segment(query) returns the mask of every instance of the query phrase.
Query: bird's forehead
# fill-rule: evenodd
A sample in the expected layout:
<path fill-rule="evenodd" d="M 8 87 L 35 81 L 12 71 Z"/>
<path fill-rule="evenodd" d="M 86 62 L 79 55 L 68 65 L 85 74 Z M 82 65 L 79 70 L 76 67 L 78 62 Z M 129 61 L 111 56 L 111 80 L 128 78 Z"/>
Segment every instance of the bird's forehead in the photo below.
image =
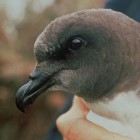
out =
<path fill-rule="evenodd" d="M 91 9 L 93 10 L 86 10 L 78 12 L 77 12 L 60 17 L 57 18 L 49 24 L 37 39 L 36 43 L 46 43 L 45 40 L 48 41 L 58 38 L 61 33 L 61 36 L 67 36 L 73 32 L 77 32 L 82 30 L 83 29 L 87 28 L 91 29 L 92 27 L 92 26 L 97 28 L 103 26 L 102 22 L 100 21 L 104 20 L 106 14 L 108 10 L 95 10 Z"/>
<path fill-rule="evenodd" d="M 91 26 L 89 25 L 90 23 L 86 20 L 85 19 L 82 13 L 81 16 L 76 14 L 75 12 L 74 14 L 72 14 L 60 17 L 51 22 L 45 29 L 40 36 L 39 39 L 42 38 L 46 37 L 46 39 L 55 39 L 59 37 L 60 34 L 63 37 L 69 36 L 67 35 L 75 31 L 76 28 L 78 30 L 79 27 L 80 29 L 84 27 L 82 26 L 87 26 L 87 27 Z M 45 41 L 43 40 L 42 40 L 43 42 Z"/>
<path fill-rule="evenodd" d="M 90 10 L 86 10 L 74 13 L 60 17 L 51 22 L 39 36 L 36 41 L 35 44 L 35 50 L 39 50 L 42 51 L 41 47 L 46 47 L 46 49 L 51 48 L 49 49 L 55 50 L 55 47 L 58 47 L 66 41 L 72 37 L 76 36 L 80 36 L 84 34 L 85 37 L 86 35 L 86 38 L 92 38 L 89 36 L 93 36 L 97 38 L 102 34 L 102 37 L 107 35 L 108 37 L 113 28 L 114 30 L 113 22 L 118 22 L 114 19 L 121 17 L 121 14 L 116 12 L 111 11 L 113 10 L 97 9 L 92 9 Z M 109 27 L 109 31 L 108 29 Z"/>
<path fill-rule="evenodd" d="M 83 28 L 84 29 L 85 26 L 90 27 L 86 25 L 89 24 L 86 20 L 86 23 L 84 19 L 85 12 L 84 12 L 79 15 L 77 14 L 79 13 L 75 13 L 63 16 L 56 19 L 50 23 L 38 37 L 36 41 L 35 42 L 35 49 L 38 49 L 47 46 L 52 46 L 54 47 L 58 45 L 62 41 L 67 39 L 71 36 L 77 34 L 78 34 L 79 30 L 81 33 Z"/>
<path fill-rule="evenodd" d="M 115 28 L 114 25 L 120 26 L 122 22 L 129 20 L 122 14 L 118 12 L 115 12 L 111 10 L 105 9 L 91 9 L 89 10 L 85 10 L 78 12 L 77 12 L 60 17 L 57 18 L 48 25 L 45 29 L 40 35 L 37 39 L 35 44 L 45 44 L 48 42 L 52 42 L 56 41 L 59 37 L 69 37 L 69 35 L 74 34 L 78 32 L 84 32 L 86 29 L 91 30 L 91 29 L 95 31 L 96 30 L 104 30 L 104 31 L 109 28 L 109 31 L 113 30 Z"/>

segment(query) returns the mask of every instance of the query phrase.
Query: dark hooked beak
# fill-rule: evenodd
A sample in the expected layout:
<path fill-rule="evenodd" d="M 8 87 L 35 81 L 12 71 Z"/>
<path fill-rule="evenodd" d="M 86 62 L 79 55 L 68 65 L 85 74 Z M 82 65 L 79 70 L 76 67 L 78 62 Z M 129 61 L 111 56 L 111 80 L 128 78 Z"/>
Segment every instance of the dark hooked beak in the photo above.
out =
<path fill-rule="evenodd" d="M 20 111 L 21 110 L 23 113 L 25 109 L 29 104 L 32 104 L 39 95 L 44 92 L 49 88 L 54 85 L 52 78 L 52 75 L 50 75 L 46 73 L 39 69 L 36 69 L 36 70 L 32 72 L 29 76 L 30 81 L 24 85 L 17 91 L 16 96 L 16 104 Z"/>

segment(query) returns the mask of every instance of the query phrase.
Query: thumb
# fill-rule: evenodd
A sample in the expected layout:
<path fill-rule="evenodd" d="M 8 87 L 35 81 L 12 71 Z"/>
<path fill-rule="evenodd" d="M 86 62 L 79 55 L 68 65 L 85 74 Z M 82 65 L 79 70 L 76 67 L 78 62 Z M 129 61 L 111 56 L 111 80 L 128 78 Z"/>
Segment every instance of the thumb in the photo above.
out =
<path fill-rule="evenodd" d="M 84 100 L 82 98 L 75 96 L 73 102 L 73 104 L 70 110 L 68 110 L 70 111 L 66 113 L 70 113 L 69 112 L 71 113 L 75 116 L 73 117 L 80 118 L 86 118 L 87 113 L 88 115 L 89 109 L 86 104 Z"/>
<path fill-rule="evenodd" d="M 75 96 L 73 100 L 73 102 L 72 106 L 69 111 L 62 115 L 60 116 L 63 117 L 63 115 L 67 115 L 67 118 L 70 114 L 70 117 L 77 118 L 86 118 L 87 113 L 88 115 L 89 109 L 86 104 L 84 100 L 82 98 Z"/>
<path fill-rule="evenodd" d="M 72 106 L 69 111 L 63 114 L 59 117 L 58 118 L 56 122 L 57 126 L 59 130 L 63 135 L 67 135 L 67 131 L 72 127 L 74 127 L 71 125 L 75 124 L 75 122 L 81 119 L 86 119 L 86 115 L 88 114 L 89 110 L 85 103 L 84 103 L 83 99 L 79 98 L 80 97 L 75 96 L 73 100 L 73 102 Z"/>
<path fill-rule="evenodd" d="M 75 97 L 73 101 L 73 104 L 70 110 L 66 113 L 60 116 L 57 120 L 57 126 L 59 130 L 65 139 L 66 140 L 86 140 L 84 139 L 89 140 L 97 139 L 100 140 L 130 140 L 129 138 L 123 137 L 114 133 L 111 133 L 103 128 L 97 125 L 90 122 L 86 119 L 86 116 L 89 111 L 89 110 L 82 99 L 78 97 Z"/>

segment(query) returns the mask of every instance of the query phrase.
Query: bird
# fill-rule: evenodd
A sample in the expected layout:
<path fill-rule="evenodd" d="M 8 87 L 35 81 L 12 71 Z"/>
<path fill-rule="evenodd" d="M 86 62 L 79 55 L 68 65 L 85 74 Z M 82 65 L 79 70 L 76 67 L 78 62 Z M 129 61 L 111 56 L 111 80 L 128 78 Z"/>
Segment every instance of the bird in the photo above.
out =
<path fill-rule="evenodd" d="M 21 87 L 16 94 L 16 104 L 19 109 L 24 112 L 26 107 L 30 104 L 32 104 L 39 95 L 46 91 L 55 91 L 59 90 L 69 92 L 80 97 L 84 100 L 91 111 L 87 114 L 87 119 L 105 128 L 110 131 L 138 140 L 140 139 L 140 65 L 140 27 L 139 23 L 124 14 L 108 9 L 87 9 L 72 13 L 57 18 L 47 25 L 47 26 L 44 30 L 37 38 L 34 45 L 34 53 L 36 60 L 35 70 L 29 75 L 29 82 Z"/>

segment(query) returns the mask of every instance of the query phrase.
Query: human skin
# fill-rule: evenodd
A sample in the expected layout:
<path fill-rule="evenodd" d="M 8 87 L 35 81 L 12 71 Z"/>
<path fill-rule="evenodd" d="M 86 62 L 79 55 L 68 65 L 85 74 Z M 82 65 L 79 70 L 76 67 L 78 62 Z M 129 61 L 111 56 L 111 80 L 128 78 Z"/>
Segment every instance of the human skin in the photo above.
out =
<path fill-rule="evenodd" d="M 57 120 L 57 126 L 63 137 L 63 140 L 132 140 L 132 139 L 125 137 L 115 133 L 110 132 L 107 130 L 97 125 L 90 122 L 86 119 L 86 116 L 89 111 L 89 110 L 82 99 L 78 97 L 74 97 L 73 104 L 70 110 L 64 114 L 60 116 Z"/>

